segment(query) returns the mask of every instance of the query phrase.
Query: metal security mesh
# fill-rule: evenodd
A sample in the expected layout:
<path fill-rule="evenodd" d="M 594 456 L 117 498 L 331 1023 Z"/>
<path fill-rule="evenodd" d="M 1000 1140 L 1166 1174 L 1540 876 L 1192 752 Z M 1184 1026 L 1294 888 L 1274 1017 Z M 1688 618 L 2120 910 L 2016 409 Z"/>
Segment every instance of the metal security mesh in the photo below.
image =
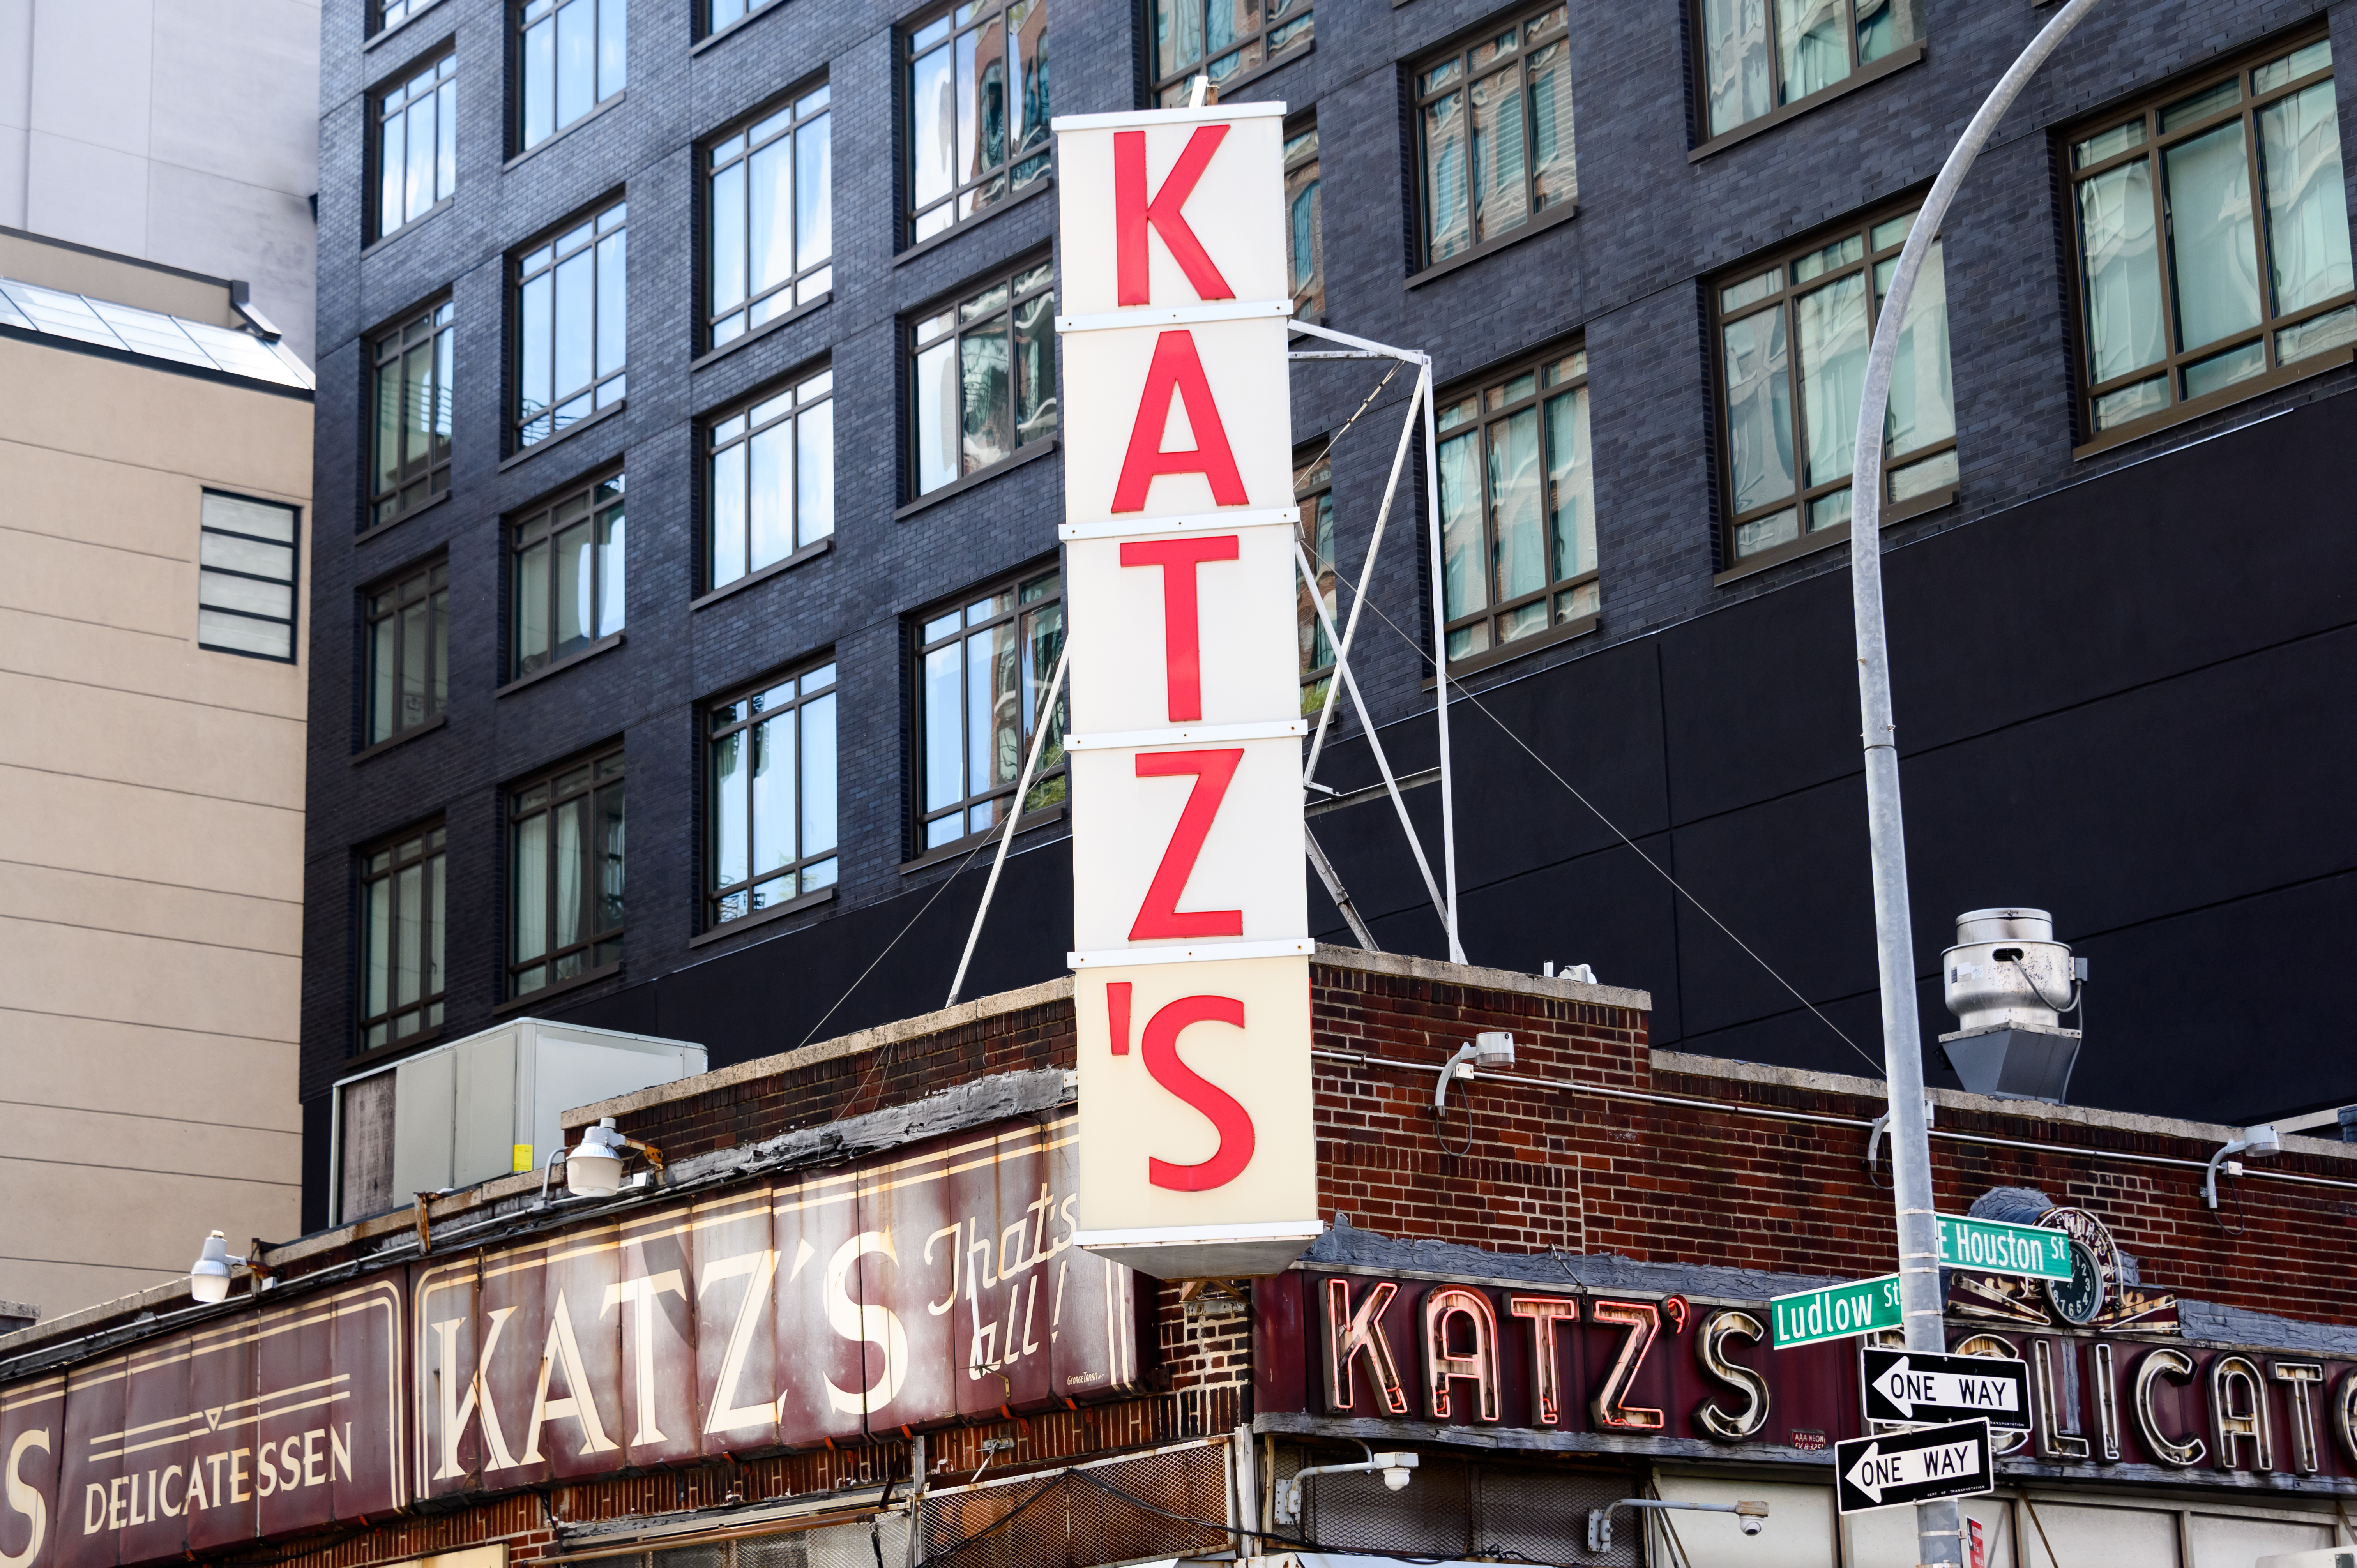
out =
<path fill-rule="evenodd" d="M 1209 1444 L 992 1484 L 928 1493 L 920 1506 L 920 1562 L 964 1568 L 1082 1568 L 1143 1558 L 1224 1550 L 1230 1543 L 1225 1444 Z"/>
<path fill-rule="evenodd" d="M 907 1562 L 909 1530 L 906 1515 L 886 1514 L 866 1520 L 812 1530 L 799 1538 L 807 1552 L 802 1568 L 901 1568 Z"/>
<path fill-rule="evenodd" d="M 1313 1477 L 1306 1484 L 1301 1530 L 1306 1539 L 1329 1549 L 1434 1557 L 1637 1568 L 1642 1563 L 1642 1525 L 1626 1510 L 1616 1516 L 1612 1550 L 1590 1554 L 1585 1547 L 1588 1510 L 1641 1493 L 1638 1477 L 1629 1473 L 1570 1468 L 1523 1468 L 1426 1455 L 1405 1488 L 1392 1492 L 1376 1474 L 1347 1473 Z M 1355 1447 L 1351 1452 L 1281 1450 L 1275 1475 L 1282 1481 L 1310 1464 L 1348 1463 L 1364 1457 Z"/>
<path fill-rule="evenodd" d="M 748 1538 L 735 1543 L 736 1560 L 735 1568 L 809 1568 L 810 1560 L 803 1533 Z M 659 1561 L 656 1568 L 667 1568 Z"/>

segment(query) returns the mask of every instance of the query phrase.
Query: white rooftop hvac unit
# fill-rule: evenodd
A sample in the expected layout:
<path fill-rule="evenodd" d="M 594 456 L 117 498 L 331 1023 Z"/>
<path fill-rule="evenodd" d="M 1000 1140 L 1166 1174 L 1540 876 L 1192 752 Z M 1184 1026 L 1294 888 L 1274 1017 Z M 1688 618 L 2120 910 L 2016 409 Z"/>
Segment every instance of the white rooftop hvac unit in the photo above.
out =
<path fill-rule="evenodd" d="M 562 1112 L 706 1071 L 706 1051 L 701 1045 L 523 1017 L 337 1081 L 332 1101 L 330 1226 L 343 1224 L 407 1204 L 416 1192 L 464 1187 L 506 1174 L 536 1168 L 560 1143 Z"/>

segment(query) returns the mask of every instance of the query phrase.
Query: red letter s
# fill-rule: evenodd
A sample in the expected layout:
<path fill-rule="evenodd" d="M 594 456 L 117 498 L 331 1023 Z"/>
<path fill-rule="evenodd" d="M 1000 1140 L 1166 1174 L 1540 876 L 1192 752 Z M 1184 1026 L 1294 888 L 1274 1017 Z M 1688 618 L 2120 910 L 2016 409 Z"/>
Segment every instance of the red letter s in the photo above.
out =
<path fill-rule="evenodd" d="M 1200 994 L 1178 999 L 1157 1010 L 1145 1029 L 1142 1045 L 1144 1064 L 1156 1081 L 1211 1121 L 1221 1140 L 1211 1159 L 1193 1165 L 1175 1165 L 1149 1156 L 1149 1179 L 1156 1187 L 1176 1191 L 1202 1191 L 1216 1188 L 1234 1179 L 1251 1163 L 1255 1148 L 1255 1134 L 1249 1114 L 1232 1096 L 1196 1074 L 1178 1055 L 1178 1036 L 1188 1026 L 1201 1022 L 1221 1022 L 1242 1029 L 1245 1015 L 1241 1000 Z"/>

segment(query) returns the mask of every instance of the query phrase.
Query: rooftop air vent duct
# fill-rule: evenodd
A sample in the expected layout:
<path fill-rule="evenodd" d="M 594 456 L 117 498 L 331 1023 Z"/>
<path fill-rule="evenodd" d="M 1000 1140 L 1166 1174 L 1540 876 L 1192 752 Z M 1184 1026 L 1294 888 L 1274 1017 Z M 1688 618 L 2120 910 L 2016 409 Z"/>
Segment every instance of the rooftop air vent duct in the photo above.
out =
<path fill-rule="evenodd" d="M 2054 940 L 2049 912 L 2022 907 L 1973 910 L 1957 918 L 1957 944 L 1943 953 L 1944 1000 L 1963 1028 L 1939 1037 L 1943 1055 L 1969 1091 L 2004 1098 L 2035 1099 L 2059 1104 L 2064 1101 L 2082 1032 L 2060 1027 L 2060 1015 L 2078 1009 L 2085 961 L 2074 959 L 2068 945 Z"/>

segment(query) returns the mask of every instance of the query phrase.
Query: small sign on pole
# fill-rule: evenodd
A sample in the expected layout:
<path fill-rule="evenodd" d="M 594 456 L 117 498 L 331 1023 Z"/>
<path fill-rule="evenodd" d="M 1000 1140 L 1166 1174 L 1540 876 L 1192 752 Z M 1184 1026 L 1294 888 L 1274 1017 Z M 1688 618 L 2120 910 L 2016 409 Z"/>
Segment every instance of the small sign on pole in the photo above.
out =
<path fill-rule="evenodd" d="M 2017 1359 L 1923 1353 L 1860 1345 L 1860 1361 L 1865 1420 L 1870 1424 L 1924 1425 L 1985 1417 L 1994 1430 L 2029 1431 L 2029 1374 L 2027 1362 Z"/>
<path fill-rule="evenodd" d="M 1837 1511 L 1844 1515 L 1990 1492 L 1996 1484 L 1990 1424 L 1983 1418 L 1944 1425 L 1842 1441 L 1836 1444 Z"/>
<path fill-rule="evenodd" d="M 1938 1216 L 1939 1262 L 1943 1267 L 2066 1281 L 2072 1276 L 2070 1238 L 2061 1230 L 1968 1217 Z"/>
<path fill-rule="evenodd" d="M 1781 1349 L 1903 1326 L 1899 1275 L 1893 1274 L 1843 1283 L 1770 1298 L 1774 1347 Z"/>

